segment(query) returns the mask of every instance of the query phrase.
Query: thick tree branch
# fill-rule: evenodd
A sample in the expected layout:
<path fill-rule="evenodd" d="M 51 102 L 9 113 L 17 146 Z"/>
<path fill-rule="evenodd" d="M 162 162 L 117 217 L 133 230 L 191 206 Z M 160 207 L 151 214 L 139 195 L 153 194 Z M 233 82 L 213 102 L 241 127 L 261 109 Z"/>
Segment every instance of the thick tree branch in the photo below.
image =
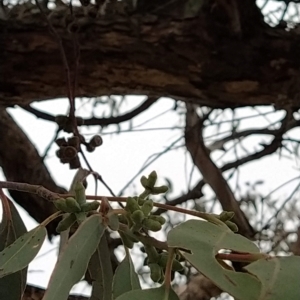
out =
<path fill-rule="evenodd" d="M 211 187 L 219 200 L 222 207 L 225 211 L 233 211 L 235 214 L 233 221 L 239 226 L 239 232 L 249 238 L 253 238 L 255 232 L 249 223 L 243 212 L 241 210 L 227 182 L 223 177 L 221 172 L 211 159 L 208 153 L 208 151 L 204 144 L 202 134 L 202 128 L 203 124 L 195 111 L 195 106 L 191 104 L 187 104 L 185 139 L 187 149 L 190 153 L 195 164 L 202 174 L 204 179 Z"/>
<path fill-rule="evenodd" d="M 298 46 L 299 36 L 292 30 L 288 31 L 272 28 L 263 23 L 262 17 L 253 0 L 245 0 L 242 5 L 237 4 L 241 32 L 237 33 L 233 30 L 228 8 L 221 5 L 212 8 L 213 1 L 193 18 L 184 18 L 164 10 L 163 18 L 158 12 L 145 11 L 141 8 L 133 13 L 120 12 L 121 1 L 117 1 L 115 12 L 98 18 L 93 18 L 81 8 L 73 8 L 79 26 L 78 39 L 81 51 L 78 73 L 78 90 L 76 96 L 87 97 L 116 94 L 150 95 L 154 97 L 166 96 L 185 101 L 190 101 L 212 107 L 235 107 L 253 105 L 275 105 L 283 108 L 289 101 L 294 108 L 300 108 L 300 96 Z M 56 41 L 49 32 L 47 24 L 40 13 L 11 13 L 11 17 L 0 21 L 0 43 L 2 51 L 0 58 L 1 70 L 5 76 L 0 76 L 0 102 L 5 106 L 26 105 L 34 101 L 65 97 L 65 88 L 64 73 Z M 68 12 L 68 7 L 47 12 L 55 29 L 61 37 L 70 63 L 74 60 L 72 38 L 67 29 L 64 21 Z"/>
<path fill-rule="evenodd" d="M 83 119 L 83 124 L 81 125 L 89 126 L 93 125 L 106 126 L 112 124 L 117 124 L 130 120 L 141 113 L 145 111 L 158 100 L 157 98 L 149 97 L 148 98 L 148 99 L 144 101 L 141 105 L 129 112 L 122 115 L 116 117 L 104 118 L 98 118 L 94 117 L 87 119 Z M 52 115 L 45 112 L 40 111 L 34 108 L 29 105 L 24 105 L 26 106 L 22 106 L 23 109 L 31 113 L 37 117 L 48 121 L 55 122 L 55 116 Z M 78 124 L 78 126 L 82 126 L 80 125 Z"/>
<path fill-rule="evenodd" d="M 66 190 L 56 185 L 34 146 L 29 140 L 28 138 L 3 107 L 0 111 L 0 165 L 7 180 L 10 181 L 27 183 L 41 185 L 54 192 L 61 193 L 65 193 Z M 42 222 L 50 215 L 56 211 L 56 209 L 53 205 L 37 195 L 11 190 L 9 192 L 15 201 L 20 205 L 38 222 Z M 53 221 L 47 227 L 49 236 L 56 234 L 55 230 L 58 221 Z"/>

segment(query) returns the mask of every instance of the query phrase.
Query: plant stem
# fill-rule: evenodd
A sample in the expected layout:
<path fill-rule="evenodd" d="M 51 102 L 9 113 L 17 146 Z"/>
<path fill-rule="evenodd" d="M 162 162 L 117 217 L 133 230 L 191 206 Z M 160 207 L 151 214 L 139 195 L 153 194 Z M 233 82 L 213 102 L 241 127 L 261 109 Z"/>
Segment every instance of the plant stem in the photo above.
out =
<path fill-rule="evenodd" d="M 169 293 L 171 285 L 171 277 L 172 265 L 175 253 L 175 248 L 168 248 L 168 257 L 167 264 L 165 272 L 165 281 L 164 279 L 165 291 L 164 300 L 167 300 L 169 297 Z"/>
<path fill-rule="evenodd" d="M 42 186 L 38 185 L 33 185 L 25 183 L 14 182 L 4 181 L 0 181 L 0 188 L 4 188 L 30 193 L 36 194 L 41 197 L 51 202 L 52 202 L 60 198 L 61 198 L 58 194 L 50 191 Z"/>
<path fill-rule="evenodd" d="M 56 212 L 55 213 L 51 215 L 40 224 L 40 226 L 45 226 L 47 225 L 52 221 L 64 213 L 62 211 L 58 211 Z"/>

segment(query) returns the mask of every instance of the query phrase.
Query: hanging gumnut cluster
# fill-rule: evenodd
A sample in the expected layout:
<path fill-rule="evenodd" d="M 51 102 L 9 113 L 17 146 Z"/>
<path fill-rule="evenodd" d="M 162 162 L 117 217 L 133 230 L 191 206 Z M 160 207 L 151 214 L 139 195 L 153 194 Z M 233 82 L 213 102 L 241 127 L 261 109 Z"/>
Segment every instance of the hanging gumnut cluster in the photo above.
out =
<path fill-rule="evenodd" d="M 70 165 L 70 169 L 76 169 L 80 167 L 80 161 L 78 156 L 78 152 L 80 149 L 80 141 L 79 137 L 75 136 L 72 137 L 66 140 L 65 138 L 60 138 L 55 141 L 59 148 L 56 152 L 57 157 L 59 158 L 61 163 L 66 164 L 66 163 Z"/>

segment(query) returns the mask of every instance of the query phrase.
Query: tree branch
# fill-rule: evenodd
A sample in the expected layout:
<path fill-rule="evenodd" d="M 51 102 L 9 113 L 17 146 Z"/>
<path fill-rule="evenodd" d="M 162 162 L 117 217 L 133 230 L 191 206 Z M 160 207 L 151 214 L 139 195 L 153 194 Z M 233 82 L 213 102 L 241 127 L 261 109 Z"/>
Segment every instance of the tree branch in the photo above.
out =
<path fill-rule="evenodd" d="M 83 123 L 82 125 L 87 126 L 97 125 L 102 126 L 106 126 L 112 124 L 117 124 L 130 120 L 141 113 L 145 111 L 159 99 L 152 97 L 148 97 L 148 99 L 143 102 L 140 106 L 125 114 L 120 116 L 107 118 L 98 118 L 94 117 L 87 119 L 83 119 Z M 31 113 L 37 117 L 47 121 L 55 122 L 55 116 L 52 115 L 45 112 L 43 112 L 34 108 L 29 105 L 21 106 L 21 108 Z M 81 126 L 81 124 L 78 124 L 78 126 Z"/>
<path fill-rule="evenodd" d="M 228 184 L 223 177 L 221 172 L 211 159 L 208 153 L 208 151 L 204 144 L 202 134 L 202 128 L 203 124 L 197 114 L 194 105 L 190 104 L 186 104 L 187 109 L 186 118 L 185 140 L 187 149 L 190 153 L 195 164 L 203 176 L 204 180 L 208 183 L 215 193 L 222 206 L 225 211 L 233 211 L 235 214 L 233 221 L 238 225 L 240 233 L 249 238 L 253 238 L 255 232 L 249 223 L 243 212 L 241 210 Z"/>
<path fill-rule="evenodd" d="M 7 180 L 8 181 L 20 182 L 40 185 L 54 192 L 61 193 L 65 193 L 66 190 L 56 185 L 34 146 L 8 113 L 2 108 L 0 111 L 0 165 Z M 57 211 L 55 207 L 40 196 L 28 193 L 24 193 L 19 191 L 11 190 L 9 192 L 15 201 L 20 205 L 39 223 L 43 221 L 52 214 Z M 56 234 L 55 229 L 59 220 L 55 220 L 47 226 L 48 233 L 50 236 Z"/>
<path fill-rule="evenodd" d="M 78 71 L 78 89 L 76 97 L 92 97 L 104 95 L 144 94 L 156 97 L 168 96 L 178 100 L 189 101 L 211 107 L 236 107 L 254 105 L 273 105 L 283 108 L 289 101 L 295 109 L 300 107 L 300 101 L 298 95 L 300 91 L 299 77 L 298 42 L 292 29 L 288 31 L 271 28 L 263 23 L 262 16 L 254 1 L 245 1 L 238 6 L 243 38 L 238 38 L 232 30 L 230 23 L 219 16 L 228 15 L 229 10 L 221 5 L 209 12 L 203 11 L 193 18 L 181 18 L 164 11 L 165 17 L 140 10 L 132 14 L 124 12 L 117 13 L 122 3 L 117 1 L 116 12 L 97 18 L 92 18 L 81 8 L 74 8 L 74 15 L 79 26 L 78 41 L 80 46 L 81 62 Z M 2 47 L 0 63 L 4 76 L 0 76 L 0 92 L 1 104 L 5 106 L 26 105 L 32 102 L 65 97 L 64 72 L 58 52 L 58 45 L 49 32 L 47 24 L 40 14 L 27 12 L 21 16 L 11 13 L 9 18 L 0 21 L 0 43 Z M 73 58 L 73 45 L 71 36 L 62 20 L 68 12 L 68 7 L 48 11 L 48 17 L 62 40 L 67 57 Z M 201 27 L 201 32 L 193 29 Z M 264 56 L 267 50 L 269 57 Z"/>

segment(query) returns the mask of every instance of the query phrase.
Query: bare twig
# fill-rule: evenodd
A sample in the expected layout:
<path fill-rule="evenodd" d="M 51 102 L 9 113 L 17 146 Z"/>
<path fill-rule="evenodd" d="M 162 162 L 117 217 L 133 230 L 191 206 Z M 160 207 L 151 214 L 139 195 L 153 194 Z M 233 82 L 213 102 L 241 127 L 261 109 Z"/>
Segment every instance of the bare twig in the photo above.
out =
<path fill-rule="evenodd" d="M 28 193 L 32 193 L 37 195 L 51 202 L 52 202 L 60 198 L 60 196 L 56 193 L 52 192 L 49 190 L 40 185 L 33 185 L 25 183 L 14 182 L 4 181 L 0 181 L 0 188 L 5 188 L 13 190 L 20 191 Z"/>

